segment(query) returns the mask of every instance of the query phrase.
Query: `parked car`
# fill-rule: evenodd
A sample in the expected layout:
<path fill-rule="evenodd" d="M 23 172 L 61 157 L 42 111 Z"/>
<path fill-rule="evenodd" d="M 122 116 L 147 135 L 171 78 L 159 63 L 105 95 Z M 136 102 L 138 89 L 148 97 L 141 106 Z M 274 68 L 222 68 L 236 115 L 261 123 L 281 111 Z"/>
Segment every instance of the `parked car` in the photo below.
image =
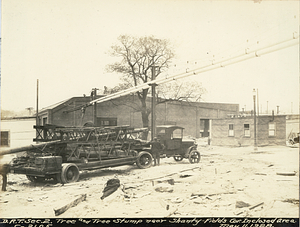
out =
<path fill-rule="evenodd" d="M 197 145 L 194 139 L 187 139 L 183 138 L 183 132 L 184 128 L 179 126 L 171 125 L 163 125 L 161 126 L 157 126 L 156 131 L 157 138 L 164 146 L 165 147 L 162 153 L 164 156 L 169 157 L 173 157 L 175 161 L 182 161 L 184 157 L 185 158 L 188 158 L 190 163 L 199 163 L 201 157 L 199 151 L 197 151 Z"/>

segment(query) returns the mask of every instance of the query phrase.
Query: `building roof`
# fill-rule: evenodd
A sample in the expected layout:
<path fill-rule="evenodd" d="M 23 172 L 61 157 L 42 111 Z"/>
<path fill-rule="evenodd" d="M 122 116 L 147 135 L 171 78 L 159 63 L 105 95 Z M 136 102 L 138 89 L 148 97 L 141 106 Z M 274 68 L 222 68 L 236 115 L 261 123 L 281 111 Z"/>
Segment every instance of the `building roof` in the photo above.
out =
<path fill-rule="evenodd" d="M 70 98 L 59 102 L 55 104 L 53 104 L 47 107 L 41 109 L 40 112 L 42 112 L 46 110 L 53 109 L 58 106 L 72 99 L 73 98 Z"/>
<path fill-rule="evenodd" d="M 224 106 L 225 108 L 223 109 L 228 109 L 225 107 L 231 106 L 231 108 L 233 107 L 238 108 L 239 104 L 225 103 L 220 103 L 202 102 L 192 102 L 182 101 L 170 100 L 169 102 L 174 104 L 175 103 L 179 103 L 189 105 L 197 106 L 198 108 L 213 109 L 218 109 L 222 110 Z M 53 109 L 73 99 L 81 99 L 83 102 L 85 98 L 86 103 L 87 104 L 92 100 L 86 100 L 92 98 L 89 96 L 81 96 L 79 97 L 73 97 L 62 101 L 44 108 L 43 108 L 39 111 L 40 113 L 45 111 Z M 97 95 L 97 98 L 103 97 L 106 95 Z M 149 102 L 150 99 L 151 98 L 147 98 Z M 75 108 L 78 109 L 78 107 Z"/>

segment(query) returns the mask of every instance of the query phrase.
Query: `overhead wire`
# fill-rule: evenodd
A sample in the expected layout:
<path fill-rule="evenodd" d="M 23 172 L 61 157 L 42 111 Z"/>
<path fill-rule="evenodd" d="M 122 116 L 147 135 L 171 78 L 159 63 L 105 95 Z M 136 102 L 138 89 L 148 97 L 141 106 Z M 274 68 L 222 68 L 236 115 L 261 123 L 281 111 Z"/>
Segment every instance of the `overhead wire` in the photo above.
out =
<path fill-rule="evenodd" d="M 104 97 L 99 98 L 89 102 L 89 105 L 92 105 L 97 102 L 98 103 L 106 101 L 127 95 L 145 89 L 150 88 L 153 83 L 157 85 L 169 82 L 175 80 L 209 71 L 229 65 L 233 64 L 253 58 L 276 51 L 287 48 L 291 46 L 297 45 L 299 42 L 299 37 L 297 32 L 294 32 L 292 36 L 288 39 L 266 46 L 267 47 L 258 48 L 251 50 L 247 47 L 244 52 L 241 52 L 235 56 L 230 57 L 226 59 L 222 59 L 217 61 L 214 61 L 210 64 L 199 67 L 194 69 L 188 70 L 186 68 L 185 72 L 179 74 L 174 76 L 163 78 L 159 78 L 137 86 L 121 91 L 115 93 Z"/>
<path fill-rule="evenodd" d="M 190 58 L 180 62 L 176 62 L 172 68 L 171 66 L 171 71 L 175 72 L 176 71 L 183 71 L 188 68 L 197 65 L 199 65 L 204 62 L 209 62 L 216 61 L 214 60 L 221 57 L 219 56 L 224 56 L 224 53 L 228 55 L 228 56 L 235 55 L 242 49 L 248 49 L 257 48 L 267 40 L 274 39 L 283 34 L 289 29 L 289 32 L 298 30 L 298 22 L 295 15 L 293 15 L 292 18 L 287 18 L 284 20 L 280 20 L 279 26 L 277 24 L 268 29 L 253 36 L 237 44 L 235 42 L 234 47 L 230 47 L 222 50 L 216 53 L 208 51 L 207 52 L 209 58 L 204 58 L 200 59 L 198 58 L 190 59 Z M 289 17 L 292 16 L 288 14 L 285 16 Z"/>
<path fill-rule="evenodd" d="M 136 86 L 126 90 L 118 92 L 114 94 L 110 95 L 91 101 L 90 104 L 92 104 L 96 102 L 98 103 L 106 101 L 136 92 L 137 91 L 148 88 L 153 84 L 161 84 L 169 82 L 173 80 L 177 80 L 188 76 L 194 75 L 208 71 L 218 68 L 237 63 L 243 61 L 266 54 L 298 44 L 299 42 L 300 41 L 289 43 L 286 42 L 288 41 L 284 41 L 279 43 L 271 45 L 268 48 L 272 48 L 270 50 L 266 50 L 267 48 L 263 48 L 244 53 L 237 56 L 226 59 L 222 61 L 215 62 L 210 65 L 208 65 L 195 69 L 194 69 L 189 72 L 187 71 L 183 73 L 167 78 L 153 80 L 138 86 Z M 285 44 L 285 46 L 281 47 L 276 47 L 279 45 L 283 45 L 281 44 Z M 298 37 L 294 39 L 297 41 Z"/>

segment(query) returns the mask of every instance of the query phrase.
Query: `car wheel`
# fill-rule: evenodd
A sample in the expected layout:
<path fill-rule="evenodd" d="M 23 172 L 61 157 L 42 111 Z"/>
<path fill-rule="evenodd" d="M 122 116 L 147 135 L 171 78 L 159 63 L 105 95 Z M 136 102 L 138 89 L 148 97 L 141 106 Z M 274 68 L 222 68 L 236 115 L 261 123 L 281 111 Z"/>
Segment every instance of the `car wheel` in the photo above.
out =
<path fill-rule="evenodd" d="M 183 157 L 180 155 L 176 155 L 172 157 L 174 158 L 174 160 L 178 162 L 183 160 Z"/>
<path fill-rule="evenodd" d="M 142 151 L 144 152 L 140 152 L 138 155 L 136 163 L 139 168 L 143 169 L 151 167 L 152 165 L 153 158 L 151 154 L 148 152 Z"/>
<path fill-rule="evenodd" d="M 200 157 L 201 159 L 200 152 L 196 151 L 197 150 L 193 150 L 191 152 L 190 150 L 189 158 L 189 162 L 192 164 L 201 162 L 200 161 Z"/>

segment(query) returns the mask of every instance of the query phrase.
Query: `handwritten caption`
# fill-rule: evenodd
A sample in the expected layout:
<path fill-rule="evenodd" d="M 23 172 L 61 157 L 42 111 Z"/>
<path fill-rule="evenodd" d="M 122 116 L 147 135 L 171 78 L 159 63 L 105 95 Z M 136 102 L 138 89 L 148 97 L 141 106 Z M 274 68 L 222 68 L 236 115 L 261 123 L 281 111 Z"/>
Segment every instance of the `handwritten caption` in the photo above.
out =
<path fill-rule="evenodd" d="M 0 224 L 7 224 L 7 226 L 20 227 L 50 227 L 60 225 L 78 225 L 82 226 L 82 223 L 87 225 L 92 224 L 106 225 L 113 224 L 128 224 L 132 225 L 147 224 L 183 224 L 191 226 L 206 225 L 214 224 L 214 225 L 222 227 L 275 227 L 284 224 L 289 224 L 293 225 L 299 224 L 299 219 L 289 218 L 144 218 L 138 219 L 130 218 L 100 219 L 102 218 L 88 219 L 84 219 L 78 218 L 80 219 L 0 219 Z"/>

